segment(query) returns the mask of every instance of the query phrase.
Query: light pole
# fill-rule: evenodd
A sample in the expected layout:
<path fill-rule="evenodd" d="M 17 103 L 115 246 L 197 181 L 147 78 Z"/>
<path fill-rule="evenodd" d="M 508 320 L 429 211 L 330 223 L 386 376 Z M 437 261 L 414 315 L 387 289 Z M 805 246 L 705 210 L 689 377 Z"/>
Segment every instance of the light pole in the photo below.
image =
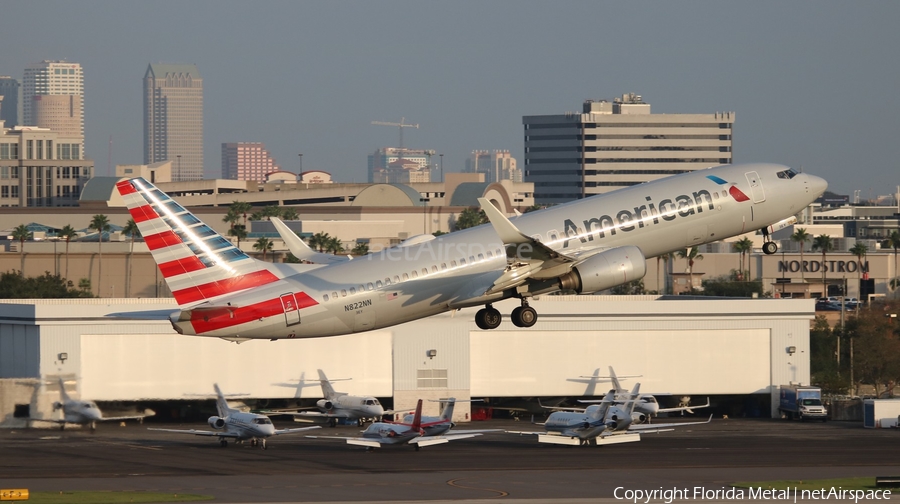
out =
<path fill-rule="evenodd" d="M 182 156 L 181 155 L 177 155 L 177 167 L 179 180 L 180 180 L 181 174 L 181 160 Z"/>
<path fill-rule="evenodd" d="M 442 184 L 443 180 L 443 158 L 444 154 L 439 154 L 440 162 L 440 181 Z"/>
<path fill-rule="evenodd" d="M 303 173 L 302 160 L 302 158 L 303 154 L 301 153 L 298 154 L 299 159 L 299 163 L 300 173 L 301 175 Z"/>
<path fill-rule="evenodd" d="M 782 274 L 782 296 L 780 297 L 784 298 L 785 296 L 785 282 L 786 284 L 785 275 L 786 266 L 785 259 L 785 251 L 783 247 L 782 248 L 782 260 L 781 264 Z"/>

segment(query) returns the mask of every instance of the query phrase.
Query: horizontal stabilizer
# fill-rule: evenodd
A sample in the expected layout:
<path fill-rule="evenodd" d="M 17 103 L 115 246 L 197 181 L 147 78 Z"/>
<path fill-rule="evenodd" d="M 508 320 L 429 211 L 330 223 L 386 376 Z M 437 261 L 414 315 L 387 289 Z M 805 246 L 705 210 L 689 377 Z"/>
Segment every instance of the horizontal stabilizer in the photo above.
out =
<path fill-rule="evenodd" d="M 138 320 L 170 320 L 172 316 L 179 313 L 179 310 L 175 309 L 163 309 L 161 310 L 150 310 L 127 312 L 118 312 L 105 315 L 106 317 L 123 319 Z"/>
<path fill-rule="evenodd" d="M 274 226 L 290 251 L 296 258 L 305 261 L 318 264 L 327 264 L 346 261 L 350 259 L 346 256 L 339 256 L 317 252 L 312 249 L 301 239 L 282 221 L 276 217 L 272 217 L 271 221 Z"/>

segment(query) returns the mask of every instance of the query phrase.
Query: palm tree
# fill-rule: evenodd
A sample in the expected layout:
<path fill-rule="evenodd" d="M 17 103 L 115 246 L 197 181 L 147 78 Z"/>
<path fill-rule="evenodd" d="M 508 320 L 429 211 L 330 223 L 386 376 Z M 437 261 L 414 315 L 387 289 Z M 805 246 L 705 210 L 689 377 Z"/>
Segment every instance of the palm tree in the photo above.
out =
<path fill-rule="evenodd" d="M 229 209 L 223 219 L 223 222 L 229 223 L 229 229 L 233 229 L 237 223 L 241 221 L 241 214 L 235 211 L 234 208 L 229 208 Z"/>
<path fill-rule="evenodd" d="M 822 254 L 822 265 L 821 263 L 822 274 L 823 292 L 822 297 L 826 297 L 828 296 L 826 280 L 826 253 L 833 250 L 834 246 L 832 240 L 829 235 L 819 235 L 813 239 L 812 250 L 821 250 Z"/>
<path fill-rule="evenodd" d="M 64 239 L 66 244 L 66 261 L 65 276 L 68 281 L 69 249 L 69 244 L 72 238 L 77 237 L 77 233 L 74 228 L 70 225 L 66 225 L 58 232 L 57 236 Z"/>
<path fill-rule="evenodd" d="M 360 256 L 365 255 L 369 253 L 369 247 L 368 243 L 362 242 L 358 242 L 355 247 L 351 250 L 351 254 L 355 256 Z"/>
<path fill-rule="evenodd" d="M 267 220 L 271 221 L 271 217 L 279 217 L 282 213 L 281 209 L 276 205 L 268 205 L 262 209 L 261 214 Z"/>
<path fill-rule="evenodd" d="M 336 237 L 330 237 L 326 246 L 326 250 L 334 254 L 341 254 L 344 250 L 343 246 L 340 240 Z"/>
<path fill-rule="evenodd" d="M 898 272 L 898 265 L 897 261 L 898 255 L 898 249 L 900 249 L 900 232 L 894 230 L 886 239 L 883 244 L 883 246 L 893 248 L 894 252 L 894 271 L 896 275 Z M 892 287 L 892 290 L 896 290 L 896 287 Z"/>
<path fill-rule="evenodd" d="M 310 247 L 319 251 L 320 252 L 324 252 L 327 247 L 329 242 L 331 238 L 329 234 L 322 232 L 318 232 L 309 238 L 308 243 Z"/>
<path fill-rule="evenodd" d="M 20 274 L 24 278 L 24 262 L 25 258 L 24 253 L 24 242 L 32 238 L 32 234 L 25 224 L 21 224 L 13 230 L 12 238 L 20 242 L 19 249 L 21 259 Z"/>
<path fill-rule="evenodd" d="M 247 222 L 247 214 L 252 208 L 251 204 L 247 202 L 239 201 L 235 201 L 229 206 L 229 211 L 233 211 L 237 215 L 242 216 L 243 220 L 243 224 L 246 229 Z"/>
<path fill-rule="evenodd" d="M 110 230 L 110 227 L 108 217 L 102 214 L 98 214 L 93 216 L 88 229 L 96 229 L 98 232 L 98 275 L 98 297 L 101 297 L 102 289 L 102 250 L 103 232 Z"/>
<path fill-rule="evenodd" d="M 746 237 L 734 243 L 733 246 L 734 250 L 740 253 L 740 259 L 739 276 L 741 280 L 748 280 L 750 267 L 749 266 L 749 256 L 753 248 L 753 241 Z M 744 261 L 745 253 L 748 257 L 747 271 L 744 268 Z M 747 275 L 745 277 L 745 270 Z"/>
<path fill-rule="evenodd" d="M 242 239 L 246 239 L 248 234 L 245 226 L 240 224 L 235 224 L 232 228 L 228 230 L 228 235 L 232 236 L 237 238 L 237 248 L 240 248 L 240 243 Z"/>
<path fill-rule="evenodd" d="M 281 220 L 298 220 L 299 216 L 298 212 L 297 212 L 296 208 L 292 207 L 288 207 L 281 209 Z"/>
<path fill-rule="evenodd" d="M 791 240 L 799 243 L 800 252 L 801 258 L 801 264 L 800 268 L 801 276 L 801 281 L 805 281 L 804 274 L 804 247 L 805 243 L 810 241 L 812 238 L 807 232 L 805 228 L 797 228 L 795 232 L 790 237 Z"/>
<path fill-rule="evenodd" d="M 858 242 L 848 251 L 857 257 L 858 261 L 857 274 L 858 272 L 858 287 L 861 282 L 861 277 L 863 269 L 863 257 L 867 256 L 868 247 L 864 243 Z"/>
<path fill-rule="evenodd" d="M 261 237 L 256 240 L 253 246 L 254 250 L 262 251 L 263 256 L 261 260 L 266 261 L 266 255 L 267 251 L 273 249 L 273 242 L 266 237 Z M 274 253 L 273 255 L 273 263 L 274 261 Z"/>
<path fill-rule="evenodd" d="M 673 257 L 673 253 L 666 253 L 661 255 L 657 257 L 662 259 L 663 263 L 664 273 L 664 277 L 663 294 L 668 294 L 668 263 Z"/>
<path fill-rule="evenodd" d="M 130 250 L 128 262 L 128 268 L 126 286 L 126 297 L 130 297 L 130 292 L 132 280 L 133 250 L 135 239 L 141 235 L 138 227 L 134 219 L 129 219 L 124 227 L 123 226 L 122 232 L 130 236 Z"/>
<path fill-rule="evenodd" d="M 683 249 L 677 252 L 678 257 L 686 259 L 688 263 L 689 274 L 691 291 L 694 291 L 693 284 L 693 267 L 696 260 L 703 260 L 703 255 L 699 253 L 699 248 L 695 246 L 688 249 Z"/>

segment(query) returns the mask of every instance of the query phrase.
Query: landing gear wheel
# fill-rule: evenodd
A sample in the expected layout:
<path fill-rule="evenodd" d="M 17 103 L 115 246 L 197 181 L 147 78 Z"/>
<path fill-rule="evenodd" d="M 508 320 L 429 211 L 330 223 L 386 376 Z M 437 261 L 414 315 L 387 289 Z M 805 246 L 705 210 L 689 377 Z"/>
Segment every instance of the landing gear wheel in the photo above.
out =
<path fill-rule="evenodd" d="M 220 439 L 220 446 L 224 448 L 225 447 L 227 447 L 228 443 L 226 439 Z"/>
<path fill-rule="evenodd" d="M 777 244 L 774 242 L 767 242 L 763 244 L 762 249 L 765 254 L 770 255 L 774 254 L 777 252 L 778 248 Z"/>
<path fill-rule="evenodd" d="M 364 421 L 363 418 L 359 418 L 357 421 L 357 423 L 358 427 L 362 427 L 364 425 Z"/>
<path fill-rule="evenodd" d="M 498 327 L 502 321 L 502 317 L 501 313 L 490 305 L 487 305 L 486 308 L 478 310 L 475 317 L 476 324 L 480 329 L 487 330 L 494 329 Z"/>
<path fill-rule="evenodd" d="M 333 428 L 336 427 L 337 423 L 337 420 L 334 418 L 332 418 L 328 420 L 328 425 Z"/>
<path fill-rule="evenodd" d="M 511 322 L 518 327 L 531 327 L 536 323 L 538 316 L 535 310 L 531 307 L 526 305 L 515 308 L 511 314 Z"/>
<path fill-rule="evenodd" d="M 91 434 L 94 434 L 96 429 L 96 422 L 94 421 L 92 421 L 90 425 L 90 430 Z"/>
<path fill-rule="evenodd" d="M 267 450 L 267 448 L 266 439 L 264 438 L 259 441 L 259 442 L 263 450 Z"/>

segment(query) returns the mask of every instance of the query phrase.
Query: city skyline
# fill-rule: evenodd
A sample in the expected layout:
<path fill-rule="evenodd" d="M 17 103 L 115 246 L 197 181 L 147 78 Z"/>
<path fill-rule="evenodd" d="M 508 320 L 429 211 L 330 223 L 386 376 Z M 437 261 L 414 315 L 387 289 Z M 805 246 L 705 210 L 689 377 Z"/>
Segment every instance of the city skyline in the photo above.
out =
<path fill-rule="evenodd" d="M 287 171 L 323 170 L 346 182 L 365 182 L 367 155 L 378 148 L 397 146 L 397 130 L 374 126 L 370 122 L 405 120 L 422 126 L 405 132 L 404 148 L 434 150 L 443 156 L 444 172 L 461 172 L 472 150 L 509 150 L 513 157 L 523 160 L 522 116 L 577 112 L 585 99 L 609 99 L 631 91 L 643 95 L 657 113 L 706 114 L 735 111 L 734 162 L 778 162 L 825 177 L 834 192 L 870 198 L 894 192 L 900 181 L 896 165 L 900 150 L 892 135 L 900 99 L 893 88 L 898 79 L 891 49 L 900 46 L 900 37 L 890 24 L 900 11 L 898 4 L 821 2 L 730 4 L 707 3 L 622 5 L 609 3 L 467 2 L 439 5 L 400 1 L 343 4 L 275 2 L 253 6 L 254 16 L 245 16 L 244 3 L 199 1 L 181 6 L 175 18 L 162 6 L 92 0 L 76 4 L 54 1 L 10 4 L 4 11 L 12 19 L 42 19 L 42 31 L 36 37 L 27 23 L 12 23 L 4 33 L 9 41 L 0 72 L 21 81 L 26 67 L 47 59 L 80 63 L 85 75 L 85 153 L 96 162 L 96 175 L 108 174 L 108 139 L 112 136 L 111 165 L 142 162 L 141 78 L 148 63 L 196 64 L 204 78 L 204 177 L 218 176 L 222 143 L 262 141 Z M 258 37 L 236 37 L 237 33 L 260 33 Z"/>

